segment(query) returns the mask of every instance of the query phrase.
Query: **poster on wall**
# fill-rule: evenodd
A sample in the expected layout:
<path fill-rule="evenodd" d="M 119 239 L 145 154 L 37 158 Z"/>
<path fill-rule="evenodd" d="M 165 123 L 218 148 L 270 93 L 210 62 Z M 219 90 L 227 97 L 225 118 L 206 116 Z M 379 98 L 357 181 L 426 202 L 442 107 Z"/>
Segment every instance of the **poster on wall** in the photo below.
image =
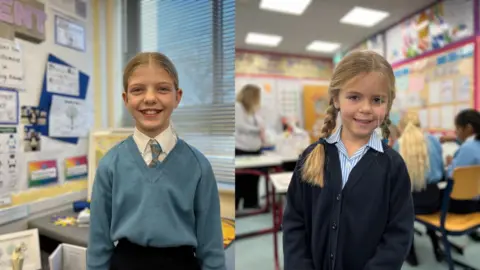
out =
<path fill-rule="evenodd" d="M 16 126 L 11 127 L 0 127 L 0 195 L 7 194 L 16 191 L 18 179 L 17 154 L 19 150 L 19 140 Z"/>
<path fill-rule="evenodd" d="M 57 160 L 45 160 L 43 161 L 33 161 L 29 162 L 27 167 L 28 169 L 28 188 L 34 187 L 38 187 L 58 182 L 57 164 Z"/>
<path fill-rule="evenodd" d="M 86 36 L 85 27 L 81 23 L 70 20 L 62 17 L 58 15 L 55 15 L 55 44 L 79 51 L 84 52 L 86 51 Z"/>
<path fill-rule="evenodd" d="M 328 95 L 328 85 L 305 85 L 303 88 L 303 101 L 304 113 L 305 129 L 309 134 L 312 142 L 316 141 L 320 137 L 321 129 L 323 125 L 325 114 L 329 104 Z"/>
<path fill-rule="evenodd" d="M 62 138 L 79 137 L 86 137 L 90 129 L 92 118 L 91 110 L 83 99 L 73 98 L 56 95 L 53 95 L 49 116 L 49 136 Z"/>
<path fill-rule="evenodd" d="M 19 102 L 18 97 L 18 92 L 14 90 L 10 89 L 4 89 L 0 88 L 0 124 L 10 124 L 14 125 L 18 124 L 19 120 L 18 111 Z"/>
<path fill-rule="evenodd" d="M 474 32 L 473 5 L 474 0 L 452 0 L 439 2 L 432 7 L 423 11 L 416 15 L 405 20 L 386 32 L 386 52 L 387 60 L 391 63 L 402 61 L 406 59 L 415 57 L 429 51 L 438 49 L 456 41 L 472 36 Z"/>
<path fill-rule="evenodd" d="M 47 91 L 51 93 L 55 93 L 72 96 L 79 96 L 79 73 L 78 69 L 64 65 L 51 62 L 47 62 Z"/>
<path fill-rule="evenodd" d="M 87 156 L 78 156 L 76 157 L 70 157 L 66 159 L 65 160 L 65 179 L 68 181 L 82 179 L 86 179 L 88 175 L 88 167 Z"/>
<path fill-rule="evenodd" d="M 422 127 L 435 132 L 448 132 L 454 130 L 454 119 L 459 110 L 466 108 L 472 108 L 474 105 L 473 99 L 474 95 L 473 91 L 474 49 L 474 43 L 465 43 L 447 51 L 443 52 L 394 67 L 397 91 L 395 100 L 392 107 L 390 118 L 394 124 L 397 124 L 404 112 L 411 111 L 418 111 L 420 118 Z"/>
<path fill-rule="evenodd" d="M 87 18 L 87 0 L 49 0 L 49 2 L 50 6 L 59 11 L 63 13 L 67 14 L 71 16 L 78 17 L 85 19 Z"/>
<path fill-rule="evenodd" d="M 352 49 L 349 52 L 360 50 L 370 50 L 375 52 L 383 56 L 385 55 L 384 44 L 384 34 L 376 34 Z"/>
<path fill-rule="evenodd" d="M 245 76 L 252 75 L 256 76 L 260 75 L 271 76 L 283 76 L 293 78 L 297 78 L 317 80 L 329 80 L 332 74 L 333 65 L 330 59 L 317 59 L 301 57 L 289 57 L 276 55 L 262 54 L 247 52 L 237 51 L 235 61 L 235 71 L 237 75 Z"/>
<path fill-rule="evenodd" d="M 24 90 L 25 87 L 24 82 L 24 70 L 22 52 L 19 45 L 16 41 L 0 38 L 0 87 L 10 88 L 20 90 Z"/>

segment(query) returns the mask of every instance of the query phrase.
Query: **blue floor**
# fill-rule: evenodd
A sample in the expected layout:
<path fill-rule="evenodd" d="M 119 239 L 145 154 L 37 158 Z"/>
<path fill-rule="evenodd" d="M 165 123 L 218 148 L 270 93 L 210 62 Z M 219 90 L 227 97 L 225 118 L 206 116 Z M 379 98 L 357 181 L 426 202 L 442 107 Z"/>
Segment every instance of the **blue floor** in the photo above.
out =
<path fill-rule="evenodd" d="M 273 252 L 273 236 L 271 234 L 242 240 L 237 240 L 235 244 L 235 269 L 240 270 L 267 270 L 274 269 Z M 449 269 L 445 263 L 437 263 L 434 257 L 430 241 L 427 236 L 415 236 L 415 245 L 417 254 L 420 264 L 416 267 L 411 267 L 406 264 L 402 267 L 402 270 L 411 270 L 415 269 L 432 270 Z M 271 214 L 264 214 L 251 217 L 241 218 L 236 218 L 236 228 L 237 234 L 270 227 L 272 223 Z M 460 260 L 480 269 L 480 244 L 475 243 L 465 237 L 460 237 L 456 238 L 451 238 L 451 241 L 465 247 L 465 256 L 455 255 L 454 257 Z M 282 238 L 280 233 L 278 238 L 279 244 L 279 250 L 280 264 L 283 265 L 282 248 Z M 416 227 L 421 231 L 425 230 L 420 224 Z"/>

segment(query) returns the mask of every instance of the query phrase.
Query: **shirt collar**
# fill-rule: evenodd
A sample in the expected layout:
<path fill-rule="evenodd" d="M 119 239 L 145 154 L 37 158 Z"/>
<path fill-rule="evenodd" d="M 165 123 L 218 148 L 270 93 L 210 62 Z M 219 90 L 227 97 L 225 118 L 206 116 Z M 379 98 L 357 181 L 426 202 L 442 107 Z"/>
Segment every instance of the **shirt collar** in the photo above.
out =
<path fill-rule="evenodd" d="M 464 141 L 468 142 L 466 141 L 470 141 L 474 140 L 476 135 L 475 134 L 470 136 Z"/>
<path fill-rule="evenodd" d="M 369 147 L 377 151 L 383 153 L 384 151 L 383 147 L 382 142 L 378 134 L 374 131 L 371 136 L 367 144 L 367 147 Z M 329 137 L 326 139 L 327 143 L 331 144 L 335 144 L 339 142 L 341 142 L 341 132 L 342 126 L 340 126 L 340 127 L 336 129 L 334 133 Z"/>
<path fill-rule="evenodd" d="M 163 152 L 167 154 L 172 150 L 175 145 L 176 141 L 176 136 L 171 126 L 168 127 L 168 128 L 154 138 L 161 146 Z M 133 138 L 139 149 L 142 154 L 147 151 L 148 144 L 151 138 L 141 132 L 135 127 L 133 135 Z"/>

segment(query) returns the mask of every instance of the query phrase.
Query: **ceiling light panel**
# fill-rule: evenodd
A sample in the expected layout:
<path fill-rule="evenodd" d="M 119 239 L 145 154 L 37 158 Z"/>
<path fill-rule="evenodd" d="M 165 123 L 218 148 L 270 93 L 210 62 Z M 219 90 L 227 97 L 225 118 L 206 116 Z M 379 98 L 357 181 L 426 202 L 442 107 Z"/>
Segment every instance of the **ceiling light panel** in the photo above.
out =
<path fill-rule="evenodd" d="M 335 51 L 339 48 L 340 48 L 340 43 L 329 42 L 323 41 L 313 41 L 313 42 L 309 44 L 306 48 L 307 51 L 318 52 L 331 53 Z"/>
<path fill-rule="evenodd" d="M 247 44 L 263 46 L 272 47 L 277 47 L 281 41 L 282 41 L 283 37 L 276 35 L 257 33 L 252 32 L 247 34 L 245 41 Z"/>
<path fill-rule="evenodd" d="M 261 0 L 259 7 L 264 10 L 275 12 L 283 13 L 293 15 L 302 15 L 310 4 L 311 4 L 312 0 Z"/>
<path fill-rule="evenodd" d="M 340 22 L 344 24 L 349 24 L 364 27 L 372 27 L 382 21 L 389 16 L 388 12 L 377 10 L 360 7 L 354 7 L 345 15 L 341 18 Z"/>

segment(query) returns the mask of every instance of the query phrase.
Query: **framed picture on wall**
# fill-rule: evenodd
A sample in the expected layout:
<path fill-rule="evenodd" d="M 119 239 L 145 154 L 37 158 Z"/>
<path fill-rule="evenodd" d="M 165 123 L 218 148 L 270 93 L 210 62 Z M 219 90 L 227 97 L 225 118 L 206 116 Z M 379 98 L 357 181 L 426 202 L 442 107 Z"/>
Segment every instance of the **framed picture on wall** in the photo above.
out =
<path fill-rule="evenodd" d="M 82 52 L 86 52 L 86 33 L 85 26 L 78 22 L 62 17 L 58 15 L 55 15 L 55 43 L 58 45 Z"/>

